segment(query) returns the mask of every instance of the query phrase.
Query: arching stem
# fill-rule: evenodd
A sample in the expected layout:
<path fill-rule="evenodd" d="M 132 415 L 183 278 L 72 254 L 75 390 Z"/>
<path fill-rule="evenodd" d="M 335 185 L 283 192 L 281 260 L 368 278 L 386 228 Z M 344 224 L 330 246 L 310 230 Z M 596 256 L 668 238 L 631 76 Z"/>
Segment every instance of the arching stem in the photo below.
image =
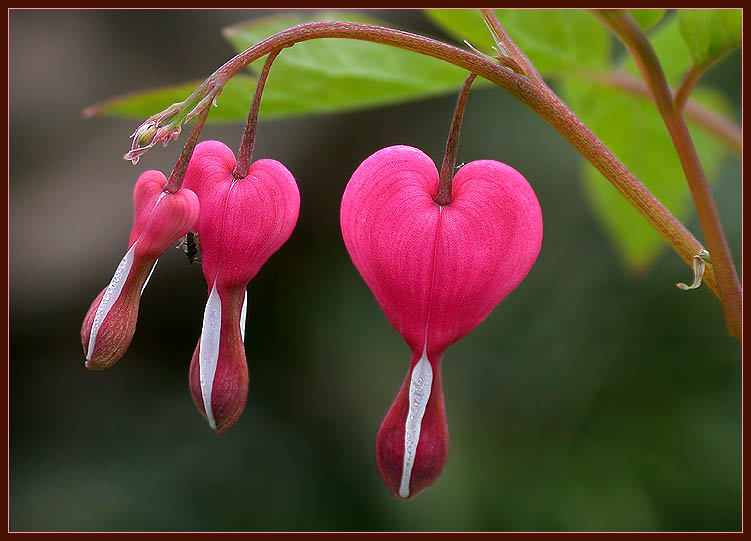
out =
<path fill-rule="evenodd" d="M 265 83 L 272 64 L 275 59 L 281 51 L 281 49 L 271 52 L 268 56 L 258 80 L 253 100 L 250 109 L 238 155 L 238 160 L 235 168 L 233 172 L 233 177 L 238 180 L 246 177 L 251 164 L 256 132 L 259 110 Z"/>
<path fill-rule="evenodd" d="M 477 75 L 472 72 L 466 79 L 460 91 L 455 108 L 446 145 L 444 156 L 440 173 L 440 177 L 438 190 L 434 200 L 439 205 L 444 206 L 449 204 L 452 199 L 452 183 L 458 151 L 459 140 L 464 111 L 470 88 Z"/>
<path fill-rule="evenodd" d="M 165 131 L 207 107 L 229 79 L 250 63 L 277 49 L 308 40 L 324 38 L 344 38 L 374 42 L 409 50 L 448 62 L 487 79 L 510 93 L 537 113 L 567 139 L 650 223 L 685 261 L 692 266 L 694 255 L 705 248 L 686 228 L 577 117 L 551 90 L 489 59 L 433 39 L 393 29 L 359 23 L 322 21 L 297 25 L 267 38 L 232 58 L 205 80 L 186 100 L 170 107 L 167 111 L 173 114 L 165 122 Z M 719 296 L 713 268 L 707 267 L 703 282 Z M 140 146 L 126 155 L 126 159 L 144 152 L 154 144 L 156 138 L 150 142 L 138 140 Z M 137 130 L 137 134 L 153 125 L 150 118 Z M 164 118 L 164 112 L 152 118 Z"/>
<path fill-rule="evenodd" d="M 177 192 L 181 187 L 192 155 L 199 138 L 200 132 L 207 118 L 210 108 L 205 108 L 197 117 L 195 123 L 187 140 L 183 148 L 180 156 L 172 171 L 167 183 L 164 190 L 171 193 Z"/>
<path fill-rule="evenodd" d="M 690 133 L 679 108 L 675 106 L 672 93 L 659 60 L 647 37 L 631 16 L 623 10 L 593 10 L 594 14 L 622 41 L 633 58 L 652 95 L 672 140 L 688 183 L 712 259 L 726 323 L 731 335 L 741 342 L 742 320 L 742 290 L 716 204 Z M 679 92 L 680 108 L 699 74 L 689 76 L 681 86 L 686 89 Z"/>

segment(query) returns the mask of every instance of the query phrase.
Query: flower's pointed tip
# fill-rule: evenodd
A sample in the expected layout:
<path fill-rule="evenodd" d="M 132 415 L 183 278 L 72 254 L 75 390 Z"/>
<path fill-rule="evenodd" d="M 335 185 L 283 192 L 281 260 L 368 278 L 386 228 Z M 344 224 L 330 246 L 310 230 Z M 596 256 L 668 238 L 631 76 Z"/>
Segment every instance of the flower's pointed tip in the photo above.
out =
<path fill-rule="evenodd" d="M 220 436 L 226 432 L 233 424 L 227 424 L 219 426 L 213 425 L 210 423 L 209 425 L 218 437 L 219 436 Z"/>
<path fill-rule="evenodd" d="M 103 371 L 110 367 L 113 363 L 108 364 L 104 364 L 95 360 L 89 360 L 87 359 L 84 364 L 86 369 L 93 372 Z"/>

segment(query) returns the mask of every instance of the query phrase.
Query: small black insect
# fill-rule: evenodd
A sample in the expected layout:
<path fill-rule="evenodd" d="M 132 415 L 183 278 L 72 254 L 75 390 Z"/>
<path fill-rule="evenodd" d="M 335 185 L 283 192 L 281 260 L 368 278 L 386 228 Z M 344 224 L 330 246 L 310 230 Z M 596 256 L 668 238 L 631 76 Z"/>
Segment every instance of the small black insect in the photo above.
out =
<path fill-rule="evenodd" d="M 194 262 L 201 263 L 199 252 L 199 243 L 198 234 L 190 230 L 181 241 L 177 248 L 181 248 L 185 254 L 191 267 Z"/>

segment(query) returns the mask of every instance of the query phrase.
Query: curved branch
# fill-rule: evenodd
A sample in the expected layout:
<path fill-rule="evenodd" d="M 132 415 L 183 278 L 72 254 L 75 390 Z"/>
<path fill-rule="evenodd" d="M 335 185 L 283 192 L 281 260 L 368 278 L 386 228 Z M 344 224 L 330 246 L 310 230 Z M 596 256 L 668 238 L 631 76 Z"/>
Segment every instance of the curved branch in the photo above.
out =
<path fill-rule="evenodd" d="M 705 71 L 705 68 L 693 65 L 685 75 L 674 95 L 673 99 L 675 112 L 680 113 L 683 109 L 694 87 Z"/>
<path fill-rule="evenodd" d="M 648 39 L 633 18 L 622 10 L 594 10 L 596 14 L 624 44 L 635 61 L 652 94 L 678 154 L 697 210 L 697 214 L 706 238 L 716 274 L 727 328 L 734 337 L 741 341 L 742 290 L 715 202 L 703 168 L 681 112 L 674 105 L 672 93 L 658 58 Z"/>
<path fill-rule="evenodd" d="M 235 56 L 213 73 L 181 105 L 195 107 L 191 115 L 208 106 L 229 78 L 257 59 L 275 50 L 308 40 L 324 38 L 347 38 L 384 44 L 412 51 L 445 61 L 477 74 L 506 90 L 545 119 L 611 182 L 615 187 L 652 225 L 689 266 L 693 266 L 693 256 L 705 248 L 670 212 L 578 118 L 546 85 L 541 85 L 490 60 L 442 42 L 406 32 L 367 24 L 343 22 L 314 22 L 297 25 L 271 36 Z M 717 286 L 712 269 L 708 268 L 703 281 L 718 295 Z"/>

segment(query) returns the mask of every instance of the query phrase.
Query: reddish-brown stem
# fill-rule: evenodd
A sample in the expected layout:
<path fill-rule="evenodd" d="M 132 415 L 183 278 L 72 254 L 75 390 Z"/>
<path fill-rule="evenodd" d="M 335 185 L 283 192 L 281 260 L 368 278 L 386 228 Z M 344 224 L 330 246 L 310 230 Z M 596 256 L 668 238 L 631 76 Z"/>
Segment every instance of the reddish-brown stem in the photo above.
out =
<path fill-rule="evenodd" d="M 693 65 L 685 75 L 674 95 L 673 102 L 674 103 L 673 107 L 675 112 L 678 113 L 682 112 L 687 101 L 694 87 L 703 74 L 705 70 L 704 68 L 696 65 Z"/>
<path fill-rule="evenodd" d="M 195 123 L 187 140 L 182 150 L 179 158 L 172 171 L 165 188 L 166 192 L 174 193 L 179 190 L 184 179 L 187 168 L 200 135 L 200 132 L 208 115 L 210 108 L 205 108 L 197 117 Z"/>
<path fill-rule="evenodd" d="M 693 267 L 693 256 L 705 248 L 649 191 L 547 86 L 543 87 L 489 59 L 439 41 L 398 30 L 360 23 L 338 22 L 312 22 L 295 26 L 269 37 L 232 58 L 202 83 L 182 104 L 194 107 L 207 97 L 218 94 L 227 80 L 254 61 L 275 50 L 309 40 L 323 38 L 342 38 L 362 40 L 398 47 L 445 61 L 481 76 L 507 91 L 537 113 L 558 131 L 615 186 L 618 191 L 647 219 L 689 266 Z M 712 267 L 707 267 L 703 282 L 719 296 Z"/>
<path fill-rule="evenodd" d="M 233 172 L 233 178 L 238 179 L 243 179 L 247 176 L 251 164 L 260 105 L 264 88 L 272 63 L 281 51 L 280 49 L 270 53 L 259 76 L 254 96 L 249 112 L 240 148 L 238 152 L 238 160 L 235 168 Z"/>
<path fill-rule="evenodd" d="M 706 238 L 714 269 L 717 277 L 726 324 L 730 333 L 737 339 L 741 341 L 742 291 L 716 205 L 690 134 L 680 111 L 675 108 L 671 92 L 660 63 L 649 41 L 639 26 L 628 13 L 621 10 L 595 10 L 595 14 L 602 20 L 624 44 L 634 59 L 653 96 L 655 102 L 672 139 L 689 185 L 700 222 Z"/>
<path fill-rule="evenodd" d="M 476 74 L 470 74 L 466 79 L 460 91 L 455 108 L 448 137 L 440 174 L 439 186 L 434 201 L 439 205 L 444 206 L 449 204 L 452 199 L 452 183 L 457 156 L 462 122 L 465 108 L 470 88 L 476 77 Z"/>
<path fill-rule="evenodd" d="M 687 119 L 691 120 L 702 127 L 722 141 L 728 147 L 740 155 L 742 139 L 741 128 L 731 120 L 707 108 L 693 100 L 689 99 L 686 104 L 683 111 Z M 579 71 L 577 75 L 626 91 L 632 94 L 652 100 L 652 95 L 644 80 L 625 73 L 614 73 Z"/>
<path fill-rule="evenodd" d="M 498 45 L 502 48 L 504 52 L 516 62 L 523 71 L 525 75 L 538 82 L 542 82 L 542 78 L 536 68 L 524 53 L 511 38 L 500 23 L 495 14 L 493 9 L 479 9 L 485 22 Z"/>

